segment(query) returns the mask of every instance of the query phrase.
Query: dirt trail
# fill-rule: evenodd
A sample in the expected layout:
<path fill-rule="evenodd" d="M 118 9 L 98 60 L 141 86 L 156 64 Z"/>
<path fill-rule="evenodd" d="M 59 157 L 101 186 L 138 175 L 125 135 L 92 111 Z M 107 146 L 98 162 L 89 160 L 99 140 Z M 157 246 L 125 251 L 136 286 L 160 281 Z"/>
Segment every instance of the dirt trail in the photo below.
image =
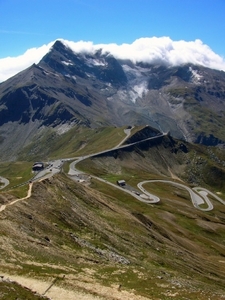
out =
<path fill-rule="evenodd" d="M 48 297 L 53 300 L 63 300 L 61 299 L 72 300 L 76 299 L 83 300 L 150 300 L 150 298 L 146 298 L 141 296 L 135 295 L 134 293 L 123 290 L 118 288 L 118 286 L 105 287 L 97 283 L 79 282 L 76 280 L 73 281 L 78 285 L 73 287 L 75 288 L 69 290 L 64 287 L 60 287 L 56 285 L 52 285 L 52 281 L 44 281 L 36 279 L 15 275 L 2 274 L 6 280 L 6 278 L 10 280 L 15 281 L 21 285 L 41 295 L 44 295 Z M 87 290 L 83 292 L 79 289 Z"/>
<path fill-rule="evenodd" d="M 53 300 L 60 300 L 64 299 L 71 300 L 77 299 L 82 300 L 102 300 L 105 298 L 101 298 L 94 296 L 85 294 L 80 292 L 72 291 L 62 288 L 56 286 L 52 286 L 50 290 L 46 291 L 49 287 L 51 284 L 51 282 L 46 282 L 39 280 L 31 278 L 28 278 L 16 275 L 11 275 L 3 274 L 4 278 L 6 278 L 12 281 L 15 281 L 21 285 L 27 288 L 28 288 L 34 292 L 36 292 L 40 295 L 44 295 L 48 297 Z"/>
<path fill-rule="evenodd" d="M 29 183 L 29 187 L 28 191 L 27 196 L 23 197 L 24 198 L 17 199 L 5 205 L 2 205 L 0 208 L 0 212 L 4 211 L 5 210 L 7 206 L 13 205 L 18 202 L 24 200 L 25 200 L 31 197 L 33 183 Z"/>

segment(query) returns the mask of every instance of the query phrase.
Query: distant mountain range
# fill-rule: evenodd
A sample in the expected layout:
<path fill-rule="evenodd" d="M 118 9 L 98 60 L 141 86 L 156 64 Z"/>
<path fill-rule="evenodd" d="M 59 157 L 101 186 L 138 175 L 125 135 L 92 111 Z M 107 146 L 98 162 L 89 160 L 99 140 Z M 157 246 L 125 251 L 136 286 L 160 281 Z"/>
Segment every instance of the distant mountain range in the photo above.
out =
<path fill-rule="evenodd" d="M 149 125 L 163 132 L 170 132 L 172 136 L 191 142 L 209 145 L 225 144 L 225 72 L 189 64 L 173 67 L 143 63 L 134 63 L 129 60 L 118 60 L 109 53 L 105 54 L 100 49 L 93 54 L 75 53 L 61 41 L 56 41 L 50 51 L 43 57 L 39 63 L 33 65 L 4 82 L 0 84 L 0 154 L 2 160 L 16 158 L 18 151 L 35 139 L 37 132 L 44 132 L 49 126 L 58 130 L 63 126 L 67 130 L 76 125 L 90 127 L 134 125 Z"/>

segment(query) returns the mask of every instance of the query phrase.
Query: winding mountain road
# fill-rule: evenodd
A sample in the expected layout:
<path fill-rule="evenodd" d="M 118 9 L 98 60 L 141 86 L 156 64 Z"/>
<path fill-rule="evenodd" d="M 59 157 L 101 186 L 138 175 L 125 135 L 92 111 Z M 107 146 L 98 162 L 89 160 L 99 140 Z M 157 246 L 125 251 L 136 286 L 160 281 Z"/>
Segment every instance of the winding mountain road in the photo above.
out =
<path fill-rule="evenodd" d="M 6 187 L 8 184 L 9 186 L 9 180 L 5 178 L 0 176 L 0 189 L 2 189 Z"/>
<path fill-rule="evenodd" d="M 117 150 L 127 148 L 144 142 L 147 141 L 160 138 L 168 134 L 164 133 L 162 133 L 162 134 L 152 137 L 147 138 L 136 142 L 124 145 L 121 145 L 121 143 L 118 144 L 120 145 L 106 150 L 105 150 L 95 153 L 84 156 L 78 158 L 70 164 L 70 168 L 68 174 L 70 175 L 74 175 L 81 174 L 82 172 L 76 169 L 76 164 L 81 161 L 85 159 L 110 152 L 114 150 Z M 127 138 L 127 136 L 124 140 L 123 138 L 123 143 Z"/>
<path fill-rule="evenodd" d="M 143 187 L 146 183 L 150 183 L 159 182 L 169 184 L 186 190 L 189 192 L 192 203 L 194 207 L 203 211 L 209 211 L 213 209 L 213 205 L 210 200 L 208 196 L 209 195 L 221 203 L 225 205 L 225 201 L 210 191 L 206 189 L 200 187 L 196 187 L 192 189 L 185 185 L 177 182 L 166 180 L 148 180 L 138 183 L 137 187 L 142 193 L 142 194 L 119 186 L 96 176 L 92 176 L 92 177 L 111 186 L 131 195 L 138 200 L 147 204 L 152 204 L 157 203 L 161 200 L 158 196 L 154 195 L 149 192 Z M 100 154 L 104 154 L 114 150 L 124 149 L 129 147 L 146 141 L 155 139 L 160 138 L 168 134 L 167 133 L 163 133 L 159 135 L 126 145 L 122 145 L 131 133 L 131 129 L 126 129 L 124 130 L 126 137 L 116 146 L 112 148 L 92 154 L 87 155 L 75 158 L 71 158 L 52 161 L 51 165 L 36 175 L 29 184 L 29 188 L 27 196 L 23 198 L 15 200 L 8 204 L 0 206 L 0 212 L 4 210 L 7 206 L 12 205 L 18 202 L 29 198 L 31 195 L 32 186 L 33 182 L 48 178 L 59 172 L 60 172 L 63 162 L 64 161 L 74 160 L 70 165 L 68 175 L 77 177 L 86 174 L 76 168 L 77 163 L 88 158 L 96 156 Z M 0 176 L 0 182 L 4 182 L 3 188 L 10 183 L 8 180 Z M 203 207 L 203 205 L 206 206 L 208 207 Z"/>
<path fill-rule="evenodd" d="M 95 176 L 91 176 L 94 178 L 110 185 L 125 192 L 130 194 L 137 199 L 145 203 L 150 204 L 158 203 L 161 199 L 159 197 L 148 192 L 143 186 L 145 184 L 149 182 L 160 182 L 170 184 L 186 190 L 189 192 L 192 203 L 194 207 L 200 210 L 205 211 L 209 211 L 213 209 L 213 205 L 209 199 L 208 194 L 210 195 L 221 203 L 225 205 L 225 201 L 219 197 L 208 190 L 200 187 L 196 187 L 192 189 L 185 185 L 177 182 L 165 180 L 149 180 L 141 182 L 137 185 L 139 189 L 143 194 L 138 194 L 132 191 L 130 191 L 117 185 Z M 154 139 L 159 138 L 166 135 L 166 133 L 161 133 L 163 134 L 157 136 L 145 139 L 141 141 L 136 142 L 126 145 L 121 145 L 121 143 L 116 147 L 103 151 L 93 154 L 88 155 L 81 157 L 74 161 L 70 164 L 70 168 L 68 174 L 73 175 L 79 176 L 79 175 L 84 173 L 76 169 L 76 164 L 81 161 L 87 158 L 93 157 L 101 154 L 109 152 L 113 150 L 123 149 L 131 146 L 145 141 Z M 126 141 L 126 137 L 122 142 Z M 204 204 L 208 207 L 203 207 Z"/>
<path fill-rule="evenodd" d="M 214 198 L 220 202 L 225 205 L 225 201 L 224 201 L 216 195 L 211 192 L 208 190 L 200 187 L 196 187 L 192 189 L 189 187 L 183 184 L 178 183 L 173 181 L 163 180 L 148 180 L 141 182 L 138 184 L 138 188 L 143 191 L 143 192 L 148 193 L 143 187 L 144 184 L 149 183 L 159 182 L 173 185 L 186 190 L 189 192 L 191 199 L 192 203 L 194 207 L 203 211 L 209 211 L 213 209 L 213 205 L 208 197 L 208 193 L 209 194 Z M 206 203 L 207 207 L 205 208 L 199 206 L 204 204 L 205 205 Z"/>

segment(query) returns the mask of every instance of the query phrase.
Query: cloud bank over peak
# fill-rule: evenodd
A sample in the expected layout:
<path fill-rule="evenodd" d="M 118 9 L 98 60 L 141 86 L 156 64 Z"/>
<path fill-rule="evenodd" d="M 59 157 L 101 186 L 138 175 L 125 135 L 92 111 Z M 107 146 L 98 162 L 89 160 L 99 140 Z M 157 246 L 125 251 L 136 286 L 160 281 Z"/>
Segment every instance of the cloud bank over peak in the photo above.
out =
<path fill-rule="evenodd" d="M 159 38 L 155 37 L 147 38 L 148 37 L 135 40 L 132 44 L 123 44 L 119 45 L 115 44 L 99 44 L 95 45 L 91 42 L 83 42 L 85 41 L 75 42 L 61 40 L 64 44 L 72 49 L 75 53 L 93 53 L 101 48 L 103 53 L 111 53 L 115 58 L 122 59 L 129 59 L 134 62 L 159 63 L 171 66 L 180 65 L 186 63 L 190 63 L 202 65 L 207 67 L 221 70 L 225 70 L 225 59 L 213 52 L 211 48 L 198 39 L 197 40 L 188 42 L 183 40 L 178 41 L 174 41 L 167 37 L 161 37 Z"/>
<path fill-rule="evenodd" d="M 115 58 L 122 59 L 129 59 L 135 63 L 140 62 L 163 64 L 170 66 L 180 65 L 186 63 L 191 63 L 205 66 L 211 68 L 225 71 L 225 59 L 214 52 L 213 52 L 211 48 L 198 39 L 194 41 L 186 41 L 182 40 L 178 41 L 174 41 L 167 37 L 153 37 L 149 38 L 148 37 L 135 40 L 132 44 L 125 44 L 118 45 L 113 43 L 111 44 L 95 44 L 91 42 L 80 41 L 76 42 L 60 39 L 59 40 L 76 53 L 87 53 L 91 54 L 102 48 L 102 53 L 111 53 Z M 50 51 L 55 41 L 54 41 L 40 47 L 28 49 L 24 54 L 16 57 L 8 57 L 0 59 L 0 82 L 5 80 L 33 64 L 34 63 L 38 63 L 45 54 Z"/>

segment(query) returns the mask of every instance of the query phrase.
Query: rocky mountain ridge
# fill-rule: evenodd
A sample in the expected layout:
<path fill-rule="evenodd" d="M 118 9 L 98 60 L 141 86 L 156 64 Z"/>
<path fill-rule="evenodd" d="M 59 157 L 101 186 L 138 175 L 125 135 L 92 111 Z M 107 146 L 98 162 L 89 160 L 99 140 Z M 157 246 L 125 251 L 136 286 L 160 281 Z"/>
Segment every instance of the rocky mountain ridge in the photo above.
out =
<path fill-rule="evenodd" d="M 209 69 L 204 67 L 187 64 L 182 66 L 170 67 L 162 65 L 152 65 L 140 62 L 134 63 L 128 60 L 118 60 L 110 54 L 102 53 L 101 48 L 93 54 L 87 53 L 75 53 L 60 41 L 56 41 L 49 53 L 46 54 L 38 64 L 32 66 L 0 84 L 0 132 L 1 154 L 5 159 L 15 158 L 20 148 L 27 145 L 35 138 L 37 132 L 45 132 L 46 128 L 59 128 L 66 125 L 70 128 L 75 125 L 91 127 L 134 125 L 149 125 L 163 132 L 170 132 L 173 136 L 184 140 L 211 145 L 224 144 L 225 128 L 224 114 L 225 110 L 225 72 Z"/>

